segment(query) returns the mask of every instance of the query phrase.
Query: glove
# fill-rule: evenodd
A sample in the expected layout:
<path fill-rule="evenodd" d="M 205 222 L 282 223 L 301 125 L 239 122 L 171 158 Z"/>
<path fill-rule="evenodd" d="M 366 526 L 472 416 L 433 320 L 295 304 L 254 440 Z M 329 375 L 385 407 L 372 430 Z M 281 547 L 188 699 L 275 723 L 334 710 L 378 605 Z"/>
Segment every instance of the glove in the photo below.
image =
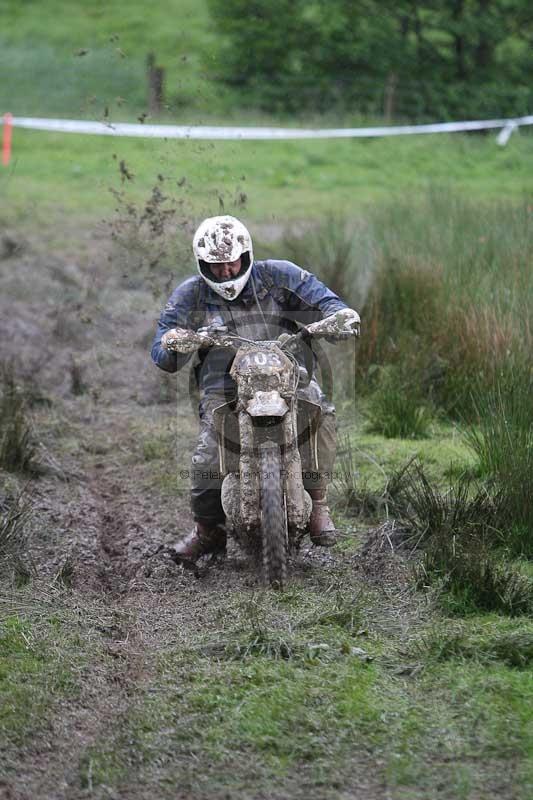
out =
<path fill-rule="evenodd" d="M 321 338 L 326 337 L 334 341 L 349 338 L 353 336 L 359 336 L 360 332 L 360 318 L 358 313 L 352 309 L 342 309 L 332 315 L 313 323 L 307 327 L 307 332 L 312 336 Z"/>
<path fill-rule="evenodd" d="M 161 340 L 161 344 L 164 349 L 168 351 L 183 353 L 188 353 L 193 352 L 200 348 L 209 347 L 215 344 L 214 340 L 210 336 L 205 333 L 199 333 L 188 329 L 180 328 L 175 328 L 164 333 Z"/>

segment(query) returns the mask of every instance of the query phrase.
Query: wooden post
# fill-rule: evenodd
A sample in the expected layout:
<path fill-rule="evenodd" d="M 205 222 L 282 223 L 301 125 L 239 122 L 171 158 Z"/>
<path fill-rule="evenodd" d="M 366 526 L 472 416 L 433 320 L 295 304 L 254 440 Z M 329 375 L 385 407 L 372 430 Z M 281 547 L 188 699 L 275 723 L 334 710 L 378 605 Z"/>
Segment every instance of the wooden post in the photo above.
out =
<path fill-rule="evenodd" d="M 164 80 L 164 68 L 155 65 L 155 56 L 153 52 L 149 52 L 146 60 L 147 70 L 148 92 L 148 109 L 151 114 L 158 113 L 162 110 L 163 104 Z"/>
<path fill-rule="evenodd" d="M 395 95 L 398 82 L 398 78 L 396 72 L 390 72 L 387 78 L 387 81 L 385 86 L 384 101 L 384 118 L 387 123 L 391 122 L 394 115 L 395 105 Z"/>

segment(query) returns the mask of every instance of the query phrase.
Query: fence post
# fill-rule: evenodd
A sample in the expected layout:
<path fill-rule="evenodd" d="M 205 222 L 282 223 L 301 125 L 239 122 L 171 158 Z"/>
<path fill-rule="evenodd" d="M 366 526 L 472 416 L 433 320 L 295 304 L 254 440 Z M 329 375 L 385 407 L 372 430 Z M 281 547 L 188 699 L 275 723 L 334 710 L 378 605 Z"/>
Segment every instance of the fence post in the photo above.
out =
<path fill-rule="evenodd" d="M 147 69 L 148 93 L 148 107 L 150 114 L 158 113 L 162 110 L 163 104 L 164 78 L 164 67 L 156 66 L 154 53 L 150 52 L 147 57 L 146 61 Z"/>
<path fill-rule="evenodd" d="M 398 77 L 396 73 L 392 71 L 388 75 L 385 87 L 384 100 L 384 116 L 385 122 L 390 123 L 393 117 L 395 108 L 395 96 L 398 83 Z"/>

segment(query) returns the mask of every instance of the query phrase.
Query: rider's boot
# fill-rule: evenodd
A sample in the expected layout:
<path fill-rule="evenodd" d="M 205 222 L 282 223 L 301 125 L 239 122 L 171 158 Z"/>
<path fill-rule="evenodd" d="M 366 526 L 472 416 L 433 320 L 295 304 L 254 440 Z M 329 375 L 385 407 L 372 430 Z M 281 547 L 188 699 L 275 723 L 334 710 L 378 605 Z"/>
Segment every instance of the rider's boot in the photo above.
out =
<path fill-rule="evenodd" d="M 202 556 L 209 553 L 217 554 L 226 552 L 226 532 L 223 525 L 207 521 L 197 520 L 194 527 L 190 533 L 186 535 L 169 550 L 169 554 L 176 563 L 193 564 Z"/>
<path fill-rule="evenodd" d="M 329 508 L 327 504 L 327 489 L 324 487 L 307 490 L 312 500 L 312 510 L 309 525 L 311 542 L 317 546 L 330 547 L 334 545 L 337 541 L 338 535 L 331 517 Z"/>

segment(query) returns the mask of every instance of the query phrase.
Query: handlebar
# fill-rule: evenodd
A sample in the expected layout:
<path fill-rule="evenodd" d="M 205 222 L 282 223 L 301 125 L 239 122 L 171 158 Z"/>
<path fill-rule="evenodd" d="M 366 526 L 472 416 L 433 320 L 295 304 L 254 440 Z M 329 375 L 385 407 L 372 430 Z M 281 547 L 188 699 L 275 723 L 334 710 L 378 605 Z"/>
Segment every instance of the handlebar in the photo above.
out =
<path fill-rule="evenodd" d="M 285 349 L 306 338 L 307 331 L 303 329 L 294 334 L 290 334 L 282 333 L 276 340 L 253 340 L 234 333 L 230 333 L 227 326 L 213 325 L 197 329 L 197 334 L 204 334 L 214 340 L 216 344 L 224 346 L 231 346 L 238 342 L 244 343 L 255 344 L 276 343 L 281 349 Z"/>

